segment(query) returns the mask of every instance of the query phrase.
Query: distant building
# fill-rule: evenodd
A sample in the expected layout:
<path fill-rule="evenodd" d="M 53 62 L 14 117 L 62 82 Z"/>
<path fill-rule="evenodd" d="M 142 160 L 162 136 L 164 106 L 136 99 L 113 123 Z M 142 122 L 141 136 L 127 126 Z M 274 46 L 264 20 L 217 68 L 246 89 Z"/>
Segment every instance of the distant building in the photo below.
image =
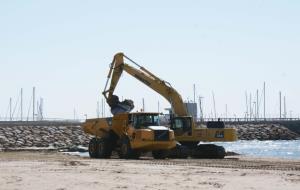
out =
<path fill-rule="evenodd" d="M 184 103 L 186 107 L 187 111 L 191 117 L 192 116 L 196 121 L 197 117 L 197 103 L 191 102 L 188 102 Z"/>
<path fill-rule="evenodd" d="M 187 110 L 189 116 L 192 116 L 196 121 L 197 117 L 197 103 L 189 102 L 185 102 L 184 104 Z M 164 115 L 168 115 L 168 118 L 171 113 L 172 115 L 172 109 L 170 108 L 166 108 L 164 109 L 170 113 Z"/>

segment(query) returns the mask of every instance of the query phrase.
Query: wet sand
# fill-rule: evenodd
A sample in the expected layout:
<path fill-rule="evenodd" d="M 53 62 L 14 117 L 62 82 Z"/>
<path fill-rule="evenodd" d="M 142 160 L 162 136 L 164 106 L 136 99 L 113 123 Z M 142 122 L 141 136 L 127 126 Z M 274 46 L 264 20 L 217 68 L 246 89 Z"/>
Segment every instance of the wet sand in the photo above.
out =
<path fill-rule="evenodd" d="M 139 160 L 102 159 L 94 159 L 78 157 L 56 152 L 26 151 L 18 151 L 14 152 L 0 152 L 0 190 L 28 189 L 37 190 L 49 189 L 53 190 L 112 189 L 201 189 L 270 189 L 274 190 L 278 189 L 283 190 L 299 189 L 300 185 L 300 160 L 264 159 L 239 156 L 228 157 L 222 160 L 194 159 L 182 160 L 178 159 L 160 160 L 155 160 L 151 158 L 145 157 Z"/>

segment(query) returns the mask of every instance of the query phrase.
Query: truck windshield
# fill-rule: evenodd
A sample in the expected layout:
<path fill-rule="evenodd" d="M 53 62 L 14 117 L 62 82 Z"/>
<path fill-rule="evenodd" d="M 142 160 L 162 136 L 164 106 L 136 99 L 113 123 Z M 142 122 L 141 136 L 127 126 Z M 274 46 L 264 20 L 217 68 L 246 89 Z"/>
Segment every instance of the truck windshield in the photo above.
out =
<path fill-rule="evenodd" d="M 136 115 L 134 118 L 134 127 L 137 128 L 145 128 L 149 126 L 158 126 L 159 124 L 159 116 L 157 115 Z"/>

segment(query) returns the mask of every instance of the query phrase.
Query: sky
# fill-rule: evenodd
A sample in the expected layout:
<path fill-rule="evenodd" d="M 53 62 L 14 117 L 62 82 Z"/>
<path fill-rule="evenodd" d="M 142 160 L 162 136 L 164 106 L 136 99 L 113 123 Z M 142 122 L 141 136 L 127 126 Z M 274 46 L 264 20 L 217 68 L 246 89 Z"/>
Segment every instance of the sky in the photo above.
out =
<path fill-rule="evenodd" d="M 277 0 L 238 0 L 218 1 L 190 0 L 182 1 L 170 0 L 160 1 L 156 0 L 148 1 L 96 1 L 64 0 L 42 1 L 0 0 L 0 83 L 1 87 L 0 102 L 0 117 L 8 117 L 9 99 L 12 98 L 14 117 L 20 116 L 20 89 L 23 88 L 24 117 L 31 116 L 30 101 L 32 94 L 32 87 L 36 86 L 36 99 L 43 98 L 43 112 L 45 118 L 60 118 L 71 119 L 75 117 L 79 119 L 96 117 L 97 101 L 101 102 L 103 98 L 101 94 L 105 84 L 109 66 L 115 53 L 122 52 L 161 78 L 169 82 L 182 96 L 184 100 L 193 100 L 193 83 L 196 88 L 196 95 L 202 97 L 204 116 L 209 117 L 213 115 L 213 93 L 215 98 L 216 113 L 218 117 L 226 116 L 226 104 L 228 117 L 244 117 L 246 110 L 246 96 L 252 96 L 252 106 L 256 100 L 256 91 L 259 90 L 259 114 L 263 114 L 262 90 L 264 81 L 266 85 L 266 117 L 279 117 L 279 90 L 286 99 L 286 116 L 299 117 L 300 111 L 300 78 L 299 74 L 300 68 L 300 2 L 296 0 L 281 1 Z M 142 109 L 142 99 L 144 98 L 146 111 L 162 111 L 171 105 L 159 95 L 124 72 L 115 92 L 122 98 L 134 99 L 136 110 Z M 109 116 L 108 106 L 104 115 Z"/>

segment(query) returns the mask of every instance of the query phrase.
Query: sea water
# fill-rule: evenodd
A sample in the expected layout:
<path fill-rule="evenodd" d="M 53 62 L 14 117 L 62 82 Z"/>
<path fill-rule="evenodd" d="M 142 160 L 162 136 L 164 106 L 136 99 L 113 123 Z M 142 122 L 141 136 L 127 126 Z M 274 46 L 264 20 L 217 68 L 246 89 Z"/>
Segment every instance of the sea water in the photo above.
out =
<path fill-rule="evenodd" d="M 222 146 L 228 151 L 234 152 L 240 154 L 248 156 L 261 157 L 265 157 L 289 159 L 295 159 L 300 160 L 300 140 L 282 140 L 270 141 L 246 140 L 238 140 L 240 141 L 232 142 L 213 142 L 213 144 L 221 145 Z M 89 156 L 88 152 L 81 153 L 77 152 L 73 152 L 68 154 L 79 155 L 83 157 L 89 157 Z"/>
<path fill-rule="evenodd" d="M 232 142 L 222 142 L 212 143 L 223 146 L 226 150 L 226 151 L 230 151 L 245 155 L 253 156 L 258 157 L 271 157 L 275 158 L 294 159 L 299 159 L 300 161 L 300 140 L 282 140 L 270 141 L 246 140 L 238 140 L 240 141 Z"/>

